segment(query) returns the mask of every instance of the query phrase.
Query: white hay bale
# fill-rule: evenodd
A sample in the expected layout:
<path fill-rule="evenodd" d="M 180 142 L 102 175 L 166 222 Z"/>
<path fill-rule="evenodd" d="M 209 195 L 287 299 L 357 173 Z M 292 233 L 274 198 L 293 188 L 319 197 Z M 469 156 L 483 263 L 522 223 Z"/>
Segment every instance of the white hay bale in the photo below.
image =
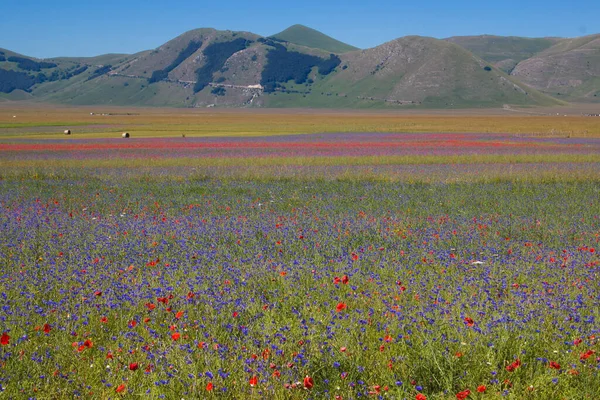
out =
<path fill-rule="evenodd" d="M 64 130 L 64 134 L 67 135 L 71 135 L 71 130 L 67 129 L 68 130 Z"/>
<path fill-rule="evenodd" d="M 129 138 L 130 136 L 131 135 L 127 132 L 125 132 L 121 134 L 122 138 Z"/>

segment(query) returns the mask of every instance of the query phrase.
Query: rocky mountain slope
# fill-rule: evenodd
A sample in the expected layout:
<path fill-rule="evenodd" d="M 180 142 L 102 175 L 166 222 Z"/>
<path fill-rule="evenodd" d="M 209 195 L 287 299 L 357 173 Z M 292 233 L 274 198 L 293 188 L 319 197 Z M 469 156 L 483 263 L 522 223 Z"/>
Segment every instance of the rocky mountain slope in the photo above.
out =
<path fill-rule="evenodd" d="M 510 74 L 530 86 L 553 96 L 569 101 L 600 101 L 600 34 L 572 39 L 565 39 L 560 41 L 553 46 L 517 64 Z"/>

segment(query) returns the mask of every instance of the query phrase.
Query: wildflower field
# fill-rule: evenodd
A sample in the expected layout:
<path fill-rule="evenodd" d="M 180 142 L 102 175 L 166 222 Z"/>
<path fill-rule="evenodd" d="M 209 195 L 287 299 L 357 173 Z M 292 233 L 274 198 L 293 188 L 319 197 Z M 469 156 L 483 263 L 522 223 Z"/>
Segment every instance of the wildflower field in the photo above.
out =
<path fill-rule="evenodd" d="M 157 399 L 600 399 L 600 139 L 596 137 L 544 137 L 497 133 L 340 133 L 277 135 L 270 131 L 262 137 L 110 138 L 90 133 L 90 137 L 46 137 L 36 125 L 0 128 L 0 399 L 142 398 Z"/>

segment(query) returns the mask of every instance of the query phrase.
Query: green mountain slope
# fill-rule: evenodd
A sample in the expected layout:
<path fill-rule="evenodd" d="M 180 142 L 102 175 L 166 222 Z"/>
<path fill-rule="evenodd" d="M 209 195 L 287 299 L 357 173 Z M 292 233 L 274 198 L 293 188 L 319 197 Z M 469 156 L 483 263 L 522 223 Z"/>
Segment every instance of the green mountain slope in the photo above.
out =
<path fill-rule="evenodd" d="M 340 106 L 375 107 L 421 106 L 441 108 L 474 107 L 500 107 L 504 104 L 525 105 L 538 105 L 557 104 L 556 100 L 515 81 L 498 69 L 488 67 L 487 63 L 455 44 L 431 38 L 413 36 L 398 39 L 370 49 L 341 55 L 342 63 L 336 72 L 325 77 L 312 76 L 314 83 L 299 94 L 299 87 L 288 86 L 288 93 L 278 93 L 277 98 L 270 98 L 266 104 L 273 106 L 329 106 Z"/>
<path fill-rule="evenodd" d="M 103 65 L 108 64 L 115 65 L 126 61 L 133 56 L 129 54 L 107 54 L 91 57 L 59 57 L 48 59 L 49 61 L 58 62 L 69 62 L 92 65 Z M 136 57 L 136 54 L 132 55 Z"/>
<path fill-rule="evenodd" d="M 111 54 L 88 58 L 67 57 L 39 60 L 0 49 L 0 100 L 23 100 L 84 105 L 94 104 L 189 107 L 262 107 L 389 108 L 424 107 L 436 108 L 501 107 L 506 104 L 525 106 L 564 104 L 564 100 L 597 100 L 600 86 L 600 35 L 565 40 L 482 37 L 439 39 L 414 36 L 400 38 L 370 49 L 340 52 L 323 38 L 333 39 L 302 26 L 295 26 L 285 31 L 286 35 L 266 38 L 249 32 L 223 31 L 207 28 L 186 32 L 155 49 L 131 55 Z M 512 63 L 518 63 L 510 76 L 504 72 L 504 57 L 511 57 Z M 310 41 L 295 40 L 294 36 L 310 37 Z M 471 46 L 483 59 L 465 48 Z"/>
<path fill-rule="evenodd" d="M 553 46 L 528 59 L 521 62 L 513 69 L 511 75 L 530 86 L 561 99 L 569 101 L 583 101 L 596 102 L 600 101 L 600 34 L 583 37 L 562 40 Z"/>
<path fill-rule="evenodd" d="M 138 55 L 111 54 L 94 57 L 60 57 L 42 60 L 21 55 L 8 50 L 0 49 L 0 97 L 11 100 L 17 100 L 69 102 L 70 94 L 77 93 L 83 94 L 86 90 L 85 84 L 94 80 L 110 72 L 121 64 L 127 63 Z"/>
<path fill-rule="evenodd" d="M 271 38 L 311 48 L 320 49 L 329 52 L 338 54 L 356 50 L 358 50 L 358 48 L 339 41 L 311 28 L 301 25 L 294 25 L 281 32 L 271 36 Z"/>
<path fill-rule="evenodd" d="M 481 35 L 477 36 L 459 36 L 447 38 L 446 40 L 459 45 L 481 58 L 493 64 L 508 73 L 520 62 L 533 56 L 551 47 L 561 40 L 557 38 L 532 38 L 516 37 L 512 36 L 508 37 L 489 35 Z"/>

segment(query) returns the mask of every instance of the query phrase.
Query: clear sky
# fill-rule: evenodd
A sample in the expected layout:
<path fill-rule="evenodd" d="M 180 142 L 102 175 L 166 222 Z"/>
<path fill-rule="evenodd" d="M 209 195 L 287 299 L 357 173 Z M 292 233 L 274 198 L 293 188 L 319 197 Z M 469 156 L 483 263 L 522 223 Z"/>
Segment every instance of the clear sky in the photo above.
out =
<path fill-rule="evenodd" d="M 154 48 L 188 30 L 204 27 L 248 31 L 265 36 L 274 34 L 294 24 L 302 24 L 318 30 L 337 39 L 361 48 L 369 48 L 405 35 L 419 35 L 440 38 L 458 35 L 490 34 L 535 37 L 551 36 L 570 37 L 600 33 L 600 0 L 455 0 L 419 0 L 415 1 L 389 0 L 305 0 L 297 1 L 274 0 L 183 1 L 130 0 L 55 0 L 51 1 L 29 0 L 0 0 L 0 47 L 34 57 L 75 56 L 90 56 L 108 53 L 131 53 Z"/>

